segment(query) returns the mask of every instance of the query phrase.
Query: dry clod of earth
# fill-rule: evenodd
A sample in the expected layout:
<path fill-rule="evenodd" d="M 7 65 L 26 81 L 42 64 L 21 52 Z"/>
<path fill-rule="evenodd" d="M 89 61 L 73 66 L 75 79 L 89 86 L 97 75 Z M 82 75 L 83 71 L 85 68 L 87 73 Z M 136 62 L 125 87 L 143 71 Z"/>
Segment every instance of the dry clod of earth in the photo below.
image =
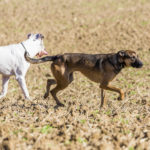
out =
<path fill-rule="evenodd" d="M 6 45 L 23 41 L 28 33 L 42 33 L 45 38 L 44 40 L 45 46 L 50 55 L 68 52 L 93 53 L 93 54 L 115 52 L 122 49 L 126 49 L 135 50 L 144 63 L 143 68 L 139 69 L 128 68 L 123 70 L 112 83 L 116 86 L 122 88 L 126 93 L 124 101 L 117 101 L 117 95 L 111 92 L 107 92 L 106 97 L 108 100 L 108 108 L 99 110 L 100 102 L 100 90 L 98 85 L 90 81 L 80 73 L 75 72 L 75 81 L 69 85 L 66 89 L 59 93 L 58 97 L 61 98 L 61 102 L 65 104 L 65 108 L 54 109 L 55 103 L 51 96 L 47 100 L 43 99 L 47 79 L 53 78 L 51 72 L 49 72 L 49 63 L 35 65 L 31 65 L 26 77 L 28 87 L 32 100 L 28 101 L 24 100 L 19 87 L 14 79 L 10 81 L 8 93 L 6 98 L 0 99 L 0 150 L 80 150 L 84 149 L 89 150 L 97 149 L 104 150 L 150 150 L 150 55 L 150 0 L 122 0 L 118 1 L 106 0 L 58 0 L 45 0 L 41 1 L 33 0 L 28 1 L 12 0 L 0 0 L 0 45 Z"/>

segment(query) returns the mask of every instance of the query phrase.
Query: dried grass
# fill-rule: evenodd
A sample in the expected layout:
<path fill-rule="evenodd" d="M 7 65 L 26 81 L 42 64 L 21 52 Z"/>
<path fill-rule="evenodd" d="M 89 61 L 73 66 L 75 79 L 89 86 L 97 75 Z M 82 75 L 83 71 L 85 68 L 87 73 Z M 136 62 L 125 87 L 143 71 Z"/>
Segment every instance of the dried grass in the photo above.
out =
<path fill-rule="evenodd" d="M 67 52 L 101 53 L 114 52 L 121 49 L 132 49 L 136 51 L 144 63 L 144 67 L 138 70 L 130 68 L 124 69 L 112 83 L 126 91 L 126 97 L 124 101 L 117 101 L 117 95 L 111 92 L 107 92 L 108 108 L 99 110 L 100 100 L 100 94 L 99 85 L 92 82 L 87 79 L 79 73 L 75 73 L 75 81 L 67 88 L 59 94 L 59 97 L 66 107 L 54 110 L 55 103 L 51 96 L 45 100 L 43 98 L 47 78 L 52 78 L 49 69 L 49 63 L 37 65 L 32 65 L 26 77 L 29 91 L 32 98 L 31 102 L 26 101 L 22 98 L 22 94 L 14 78 L 10 81 L 8 94 L 6 98 L 1 100 L 0 109 L 0 143 L 1 149 L 21 150 L 42 149 L 46 150 L 50 149 L 54 150 L 63 149 L 84 149 L 88 150 L 93 149 L 113 149 L 117 150 L 122 149 L 128 150 L 141 149 L 150 149 L 150 70 L 149 62 L 150 54 L 149 48 L 150 40 L 150 19 L 150 15 L 149 11 L 150 7 L 150 2 L 147 0 L 122 0 L 118 1 L 104 0 L 83 0 L 44 0 L 40 1 L 34 0 L 27 1 L 19 0 L 0 0 L 0 45 L 5 45 L 20 42 L 25 39 L 28 33 L 42 33 L 45 37 L 45 45 L 50 55 Z"/>

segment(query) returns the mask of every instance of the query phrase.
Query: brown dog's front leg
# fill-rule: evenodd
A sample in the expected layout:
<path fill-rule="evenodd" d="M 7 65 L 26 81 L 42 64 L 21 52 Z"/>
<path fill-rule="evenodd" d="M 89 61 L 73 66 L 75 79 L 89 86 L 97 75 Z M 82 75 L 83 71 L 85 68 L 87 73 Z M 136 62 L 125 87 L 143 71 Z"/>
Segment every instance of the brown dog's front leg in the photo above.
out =
<path fill-rule="evenodd" d="M 114 87 L 110 85 L 101 84 L 100 87 L 103 89 L 113 91 L 119 93 L 120 95 L 118 99 L 121 100 L 125 99 L 124 98 L 124 93 L 121 89 Z"/>
<path fill-rule="evenodd" d="M 101 106 L 99 107 L 103 108 L 101 107 L 106 106 L 106 102 L 107 104 L 105 97 L 104 89 L 101 88 Z"/>

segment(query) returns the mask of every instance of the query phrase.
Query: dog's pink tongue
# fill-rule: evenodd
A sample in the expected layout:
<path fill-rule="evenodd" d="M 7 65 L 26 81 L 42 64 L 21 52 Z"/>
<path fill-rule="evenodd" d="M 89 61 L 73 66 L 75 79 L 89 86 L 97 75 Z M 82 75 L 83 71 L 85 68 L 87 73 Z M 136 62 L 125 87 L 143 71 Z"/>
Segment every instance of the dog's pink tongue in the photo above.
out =
<path fill-rule="evenodd" d="M 48 53 L 44 50 L 42 51 L 37 55 L 40 57 L 42 57 L 44 55 L 48 55 Z"/>

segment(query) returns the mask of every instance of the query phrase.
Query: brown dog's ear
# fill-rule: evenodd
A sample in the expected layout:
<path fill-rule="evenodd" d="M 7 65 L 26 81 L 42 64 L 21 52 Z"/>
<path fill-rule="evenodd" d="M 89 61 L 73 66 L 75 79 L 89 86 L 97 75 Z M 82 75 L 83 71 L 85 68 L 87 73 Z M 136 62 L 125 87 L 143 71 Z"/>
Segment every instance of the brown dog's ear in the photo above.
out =
<path fill-rule="evenodd" d="M 124 50 L 120 50 L 118 53 L 119 56 L 124 57 L 125 55 L 125 51 Z"/>

